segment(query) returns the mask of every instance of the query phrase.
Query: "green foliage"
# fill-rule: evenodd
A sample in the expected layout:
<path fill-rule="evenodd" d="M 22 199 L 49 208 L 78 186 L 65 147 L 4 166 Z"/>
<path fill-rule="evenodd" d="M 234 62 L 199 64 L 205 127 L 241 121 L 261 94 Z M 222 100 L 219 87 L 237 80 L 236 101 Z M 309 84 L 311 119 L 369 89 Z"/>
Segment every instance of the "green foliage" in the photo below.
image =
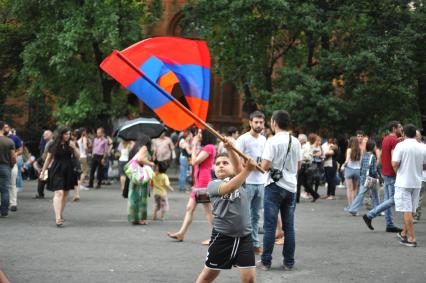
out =
<path fill-rule="evenodd" d="M 108 127 L 109 123 L 108 118 L 122 116 L 129 108 L 123 106 L 123 100 L 112 99 L 111 95 L 119 91 L 116 83 L 100 70 L 99 65 L 105 57 L 115 49 L 122 49 L 146 37 L 141 26 L 153 23 L 161 12 L 161 0 L 149 1 L 126 0 L 112 1 L 108 0 L 62 1 L 17 0 L 10 3 L 14 19 L 33 37 L 26 42 L 22 54 L 23 66 L 20 72 L 21 83 L 25 85 L 30 96 L 53 96 L 56 103 L 55 117 L 60 124 L 76 125 L 85 123 L 102 125 Z"/>
<path fill-rule="evenodd" d="M 375 133 L 392 118 L 420 124 L 420 110 L 426 116 L 426 107 L 418 103 L 422 97 L 426 103 L 426 88 L 421 91 L 420 86 L 425 73 L 424 45 L 425 41 L 425 8 L 422 1 L 366 1 L 340 1 L 312 0 L 308 1 L 250 0 L 242 1 L 220 0 L 215 1 L 197 0 L 190 3 L 186 9 L 186 26 L 208 41 L 217 65 L 217 70 L 226 80 L 230 80 L 241 86 L 248 85 L 250 98 L 245 91 L 246 100 L 254 100 L 260 109 L 270 112 L 275 109 L 284 108 L 291 112 L 297 126 L 311 132 L 325 127 L 332 132 L 351 132 L 359 128 Z"/>

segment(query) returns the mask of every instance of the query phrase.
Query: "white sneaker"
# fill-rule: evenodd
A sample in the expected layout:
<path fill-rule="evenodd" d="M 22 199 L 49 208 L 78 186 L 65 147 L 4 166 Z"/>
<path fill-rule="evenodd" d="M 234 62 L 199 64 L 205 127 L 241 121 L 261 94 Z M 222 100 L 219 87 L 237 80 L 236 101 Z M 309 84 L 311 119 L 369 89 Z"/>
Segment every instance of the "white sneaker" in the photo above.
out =
<path fill-rule="evenodd" d="M 80 186 L 80 190 L 87 191 L 89 190 L 89 188 L 85 186 L 81 185 Z"/>
<path fill-rule="evenodd" d="M 309 199 L 310 197 L 306 192 L 302 192 L 300 197 L 304 199 Z"/>

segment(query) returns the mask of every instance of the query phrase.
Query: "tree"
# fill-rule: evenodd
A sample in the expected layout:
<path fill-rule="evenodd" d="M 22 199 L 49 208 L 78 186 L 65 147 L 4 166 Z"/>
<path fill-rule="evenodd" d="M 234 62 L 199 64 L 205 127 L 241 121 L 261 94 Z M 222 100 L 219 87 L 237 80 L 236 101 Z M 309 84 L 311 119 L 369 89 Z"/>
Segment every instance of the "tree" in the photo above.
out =
<path fill-rule="evenodd" d="M 245 91 L 246 99 L 253 100 L 258 107 L 268 112 L 280 108 L 289 109 L 299 127 L 311 132 L 325 127 L 332 132 L 352 132 L 356 129 L 362 128 L 368 132 L 375 132 L 382 128 L 391 118 L 420 124 L 419 106 L 417 102 L 424 98 L 425 87 L 421 88 L 424 76 L 424 58 L 421 54 L 424 47 L 425 6 L 411 1 L 357 1 L 323 0 L 298 1 L 258 0 L 236 1 L 221 0 L 215 1 L 200 0 L 191 2 L 186 11 L 186 25 L 192 27 L 196 33 L 207 40 L 218 65 L 217 71 L 227 79 L 237 82 L 242 89 L 245 85 L 250 92 Z"/>
<path fill-rule="evenodd" d="M 85 124 L 91 126 L 103 126 L 111 130 L 111 116 L 123 114 L 129 109 L 125 99 L 121 96 L 113 96 L 112 94 L 121 92 L 119 85 L 100 70 L 99 65 L 106 56 L 115 49 L 122 49 L 146 37 L 141 26 L 152 24 L 161 14 L 161 0 L 145 1 L 130 0 L 108 1 L 85 0 L 73 1 L 59 1 L 17 0 L 11 3 L 14 18 L 25 30 L 31 33 L 32 37 L 25 45 L 22 53 L 23 65 L 21 72 L 21 79 L 31 97 L 52 97 L 55 102 L 56 111 L 54 115 L 59 123 L 71 125 Z"/>

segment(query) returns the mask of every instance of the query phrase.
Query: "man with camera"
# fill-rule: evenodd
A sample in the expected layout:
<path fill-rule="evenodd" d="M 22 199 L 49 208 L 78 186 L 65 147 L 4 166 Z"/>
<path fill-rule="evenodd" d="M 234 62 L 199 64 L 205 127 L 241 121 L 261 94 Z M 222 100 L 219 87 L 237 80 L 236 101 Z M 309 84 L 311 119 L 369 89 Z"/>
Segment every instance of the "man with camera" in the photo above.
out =
<path fill-rule="evenodd" d="M 269 170 L 269 174 L 264 193 L 264 235 L 263 242 L 264 246 L 261 260 L 257 262 L 256 266 L 261 269 L 266 271 L 271 268 L 272 254 L 275 241 L 275 234 L 278 212 L 281 212 L 281 216 L 285 238 L 285 242 L 283 248 L 283 256 L 284 258 L 282 268 L 285 270 L 292 270 L 295 263 L 294 257 L 295 249 L 294 215 L 296 204 L 297 178 L 297 173 L 301 166 L 302 155 L 300 142 L 288 132 L 290 117 L 289 113 L 283 110 L 278 110 L 273 113 L 271 120 L 271 127 L 275 135 L 266 141 L 265 148 L 262 157 L 261 167 L 265 170 Z"/>

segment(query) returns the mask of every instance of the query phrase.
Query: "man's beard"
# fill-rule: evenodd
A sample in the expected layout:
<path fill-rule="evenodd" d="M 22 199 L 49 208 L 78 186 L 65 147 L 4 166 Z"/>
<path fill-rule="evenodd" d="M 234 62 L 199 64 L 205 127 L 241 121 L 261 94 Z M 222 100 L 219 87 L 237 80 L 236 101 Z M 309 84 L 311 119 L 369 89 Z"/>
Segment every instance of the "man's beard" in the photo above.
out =
<path fill-rule="evenodd" d="M 259 127 L 257 128 L 252 128 L 253 131 L 259 134 L 260 133 L 263 131 L 263 128 Z"/>

